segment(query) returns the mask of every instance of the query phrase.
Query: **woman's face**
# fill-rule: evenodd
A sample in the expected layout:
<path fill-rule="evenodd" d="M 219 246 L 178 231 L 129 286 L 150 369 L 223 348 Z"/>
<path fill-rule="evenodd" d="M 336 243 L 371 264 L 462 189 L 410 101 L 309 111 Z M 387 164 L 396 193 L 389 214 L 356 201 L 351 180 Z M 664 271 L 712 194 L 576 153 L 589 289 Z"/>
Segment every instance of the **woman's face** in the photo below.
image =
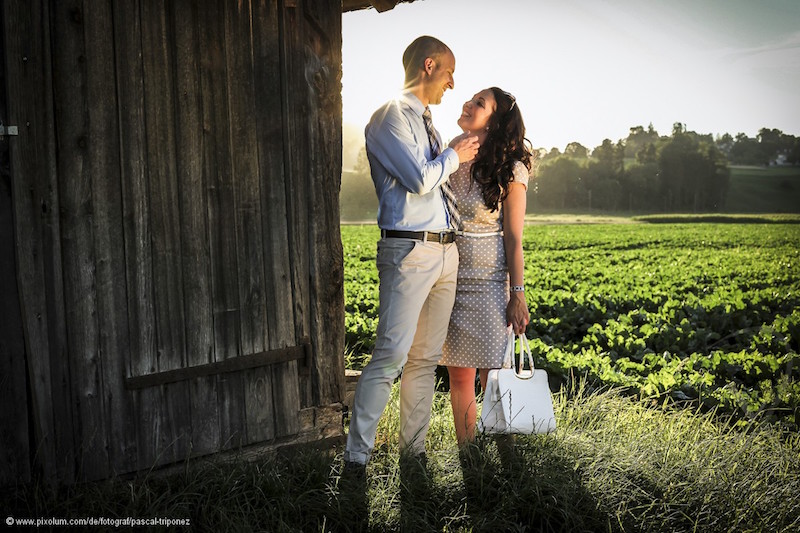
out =
<path fill-rule="evenodd" d="M 462 105 L 462 113 L 457 122 L 461 129 L 476 134 L 486 130 L 489 123 L 489 119 L 496 109 L 496 102 L 493 92 L 488 88 L 477 93 L 469 100 Z"/>

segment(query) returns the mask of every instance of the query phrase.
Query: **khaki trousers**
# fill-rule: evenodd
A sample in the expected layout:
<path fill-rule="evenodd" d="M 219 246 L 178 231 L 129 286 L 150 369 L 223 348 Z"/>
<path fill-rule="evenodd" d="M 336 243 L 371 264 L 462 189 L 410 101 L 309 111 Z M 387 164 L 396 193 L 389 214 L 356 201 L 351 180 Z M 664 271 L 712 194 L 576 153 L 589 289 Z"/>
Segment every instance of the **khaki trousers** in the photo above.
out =
<path fill-rule="evenodd" d="M 363 370 L 357 385 L 344 460 L 364 464 L 368 461 L 373 449 L 378 422 L 387 404 L 392 383 L 402 371 L 400 394 L 400 448 L 415 454 L 425 452 L 425 438 L 428 430 L 435 382 L 435 369 L 440 358 L 455 297 L 458 265 L 458 252 L 455 243 L 446 244 L 395 238 L 383 238 L 378 242 L 377 264 L 379 275 L 379 318 L 375 348 L 370 361 Z"/>

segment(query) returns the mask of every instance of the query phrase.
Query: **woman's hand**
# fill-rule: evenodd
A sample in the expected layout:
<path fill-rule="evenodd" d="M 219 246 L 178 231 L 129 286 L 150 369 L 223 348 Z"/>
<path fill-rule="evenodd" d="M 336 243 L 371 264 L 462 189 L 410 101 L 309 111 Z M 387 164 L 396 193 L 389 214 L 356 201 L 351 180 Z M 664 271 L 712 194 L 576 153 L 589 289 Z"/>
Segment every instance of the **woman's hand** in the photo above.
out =
<path fill-rule="evenodd" d="M 523 334 L 529 321 L 529 313 L 524 292 L 512 292 L 510 298 L 506 311 L 507 321 L 507 325 L 511 325 L 516 334 Z"/>

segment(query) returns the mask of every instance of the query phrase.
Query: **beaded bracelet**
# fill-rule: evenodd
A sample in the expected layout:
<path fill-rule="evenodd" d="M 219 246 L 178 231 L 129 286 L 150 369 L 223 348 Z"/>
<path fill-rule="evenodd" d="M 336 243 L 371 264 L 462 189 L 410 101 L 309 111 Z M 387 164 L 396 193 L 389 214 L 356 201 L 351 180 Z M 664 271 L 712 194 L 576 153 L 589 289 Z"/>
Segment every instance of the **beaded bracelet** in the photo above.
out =
<path fill-rule="evenodd" d="M 524 292 L 524 286 L 511 286 L 510 288 L 510 292 Z"/>

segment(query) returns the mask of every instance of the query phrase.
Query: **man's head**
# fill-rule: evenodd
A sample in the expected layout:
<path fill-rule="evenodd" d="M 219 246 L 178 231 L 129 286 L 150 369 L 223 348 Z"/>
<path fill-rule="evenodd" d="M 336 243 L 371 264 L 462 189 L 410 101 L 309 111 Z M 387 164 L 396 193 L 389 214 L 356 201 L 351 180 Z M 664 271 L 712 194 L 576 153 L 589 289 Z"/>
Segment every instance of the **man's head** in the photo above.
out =
<path fill-rule="evenodd" d="M 455 58 L 449 47 L 436 38 L 428 36 L 421 36 L 412 42 L 406 49 L 403 55 L 403 63 L 405 71 L 405 87 L 412 90 L 425 105 L 432 104 L 439 104 L 446 89 L 454 87 L 453 75 L 455 68 Z"/>

